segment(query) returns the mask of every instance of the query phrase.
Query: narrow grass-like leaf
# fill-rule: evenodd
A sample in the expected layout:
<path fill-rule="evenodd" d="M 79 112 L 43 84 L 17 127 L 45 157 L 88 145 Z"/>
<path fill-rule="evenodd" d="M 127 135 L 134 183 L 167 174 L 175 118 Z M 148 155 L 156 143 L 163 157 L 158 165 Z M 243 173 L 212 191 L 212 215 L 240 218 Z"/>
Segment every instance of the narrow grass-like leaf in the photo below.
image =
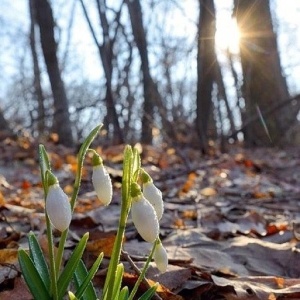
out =
<path fill-rule="evenodd" d="M 158 285 L 158 283 L 157 283 L 154 285 L 149 289 L 140 297 L 139 296 L 139 300 L 146 300 L 151 299 L 151 298 L 155 293 L 157 289 Z"/>
<path fill-rule="evenodd" d="M 51 170 L 51 168 L 49 158 L 44 146 L 45 145 L 39 145 L 39 161 L 41 173 L 42 181 L 45 186 L 45 175 L 47 170 Z"/>
<path fill-rule="evenodd" d="M 83 299 L 92 300 L 97 298 L 95 291 L 93 287 L 92 280 L 96 273 L 102 261 L 104 255 L 105 254 L 101 253 L 96 260 L 92 266 L 89 272 L 87 272 L 86 268 L 82 260 L 80 260 L 79 264 L 74 275 L 75 275 L 76 280 L 79 287 L 78 288 L 76 292 L 76 297 L 80 299 L 83 295 Z M 84 277 L 82 276 L 85 275 Z"/>
<path fill-rule="evenodd" d="M 123 169 L 122 182 L 122 202 L 125 198 L 127 200 L 129 197 L 130 193 L 130 189 L 132 177 L 132 176 L 133 154 L 131 145 L 130 147 L 128 144 L 125 148 L 124 153 Z"/>
<path fill-rule="evenodd" d="M 90 133 L 81 146 L 78 155 L 78 167 L 74 184 L 74 190 L 70 201 L 72 210 L 74 209 L 75 203 L 80 185 L 83 164 L 86 153 L 91 144 L 97 135 L 99 131 L 103 124 L 99 124 L 101 125 L 96 126 Z"/>
<path fill-rule="evenodd" d="M 103 125 L 104 124 L 99 124 L 101 125 L 96 126 L 89 134 L 81 146 L 78 154 L 79 162 L 79 166 L 82 166 L 82 162 L 88 149 L 93 141 L 97 135 L 100 129 Z"/>
<path fill-rule="evenodd" d="M 29 247 L 30 253 L 30 257 L 32 260 L 34 264 L 44 283 L 45 287 L 49 290 L 51 285 L 50 280 L 50 275 L 48 267 L 42 251 L 36 237 L 33 232 L 30 232 L 28 238 Z"/>
<path fill-rule="evenodd" d="M 75 271 L 74 276 L 74 283 L 77 293 L 84 280 L 87 277 L 88 273 L 88 272 L 82 260 L 80 260 L 78 265 Z M 83 294 L 81 299 L 84 300 L 92 300 L 97 298 L 95 290 L 91 282 L 90 282 L 86 288 L 86 289 Z"/>
<path fill-rule="evenodd" d="M 127 286 L 125 286 L 125 288 L 124 286 L 120 292 L 118 300 L 127 300 L 129 296 L 129 291 Z"/>
<path fill-rule="evenodd" d="M 119 299 L 119 294 L 121 286 L 123 276 L 124 268 L 123 264 L 121 263 L 119 264 L 118 265 L 116 271 L 115 279 L 113 289 L 113 299 Z"/>
<path fill-rule="evenodd" d="M 24 277 L 26 283 L 34 299 L 39 300 L 51 300 L 48 289 L 45 286 L 43 280 L 35 267 L 33 262 L 27 253 L 22 249 L 20 249 L 18 253 L 18 258 L 21 270 Z"/>
<path fill-rule="evenodd" d="M 135 148 L 133 148 L 133 160 L 132 173 L 134 177 L 133 178 L 133 182 L 137 181 L 138 176 L 138 172 L 141 166 L 141 161 L 140 156 L 137 149 Z"/>
<path fill-rule="evenodd" d="M 62 299 L 66 292 L 67 288 L 71 281 L 73 277 L 75 271 L 81 258 L 85 248 L 89 235 L 88 233 L 85 233 L 77 245 L 72 254 L 65 267 L 63 271 L 60 275 L 57 283 L 58 291 L 58 299 Z"/>

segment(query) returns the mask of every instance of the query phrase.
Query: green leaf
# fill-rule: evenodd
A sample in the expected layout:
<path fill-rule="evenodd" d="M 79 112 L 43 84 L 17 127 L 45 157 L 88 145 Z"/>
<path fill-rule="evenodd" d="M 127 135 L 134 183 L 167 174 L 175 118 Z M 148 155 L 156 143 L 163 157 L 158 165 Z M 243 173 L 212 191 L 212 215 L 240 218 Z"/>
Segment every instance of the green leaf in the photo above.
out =
<path fill-rule="evenodd" d="M 39 145 L 39 161 L 41 173 L 42 182 L 45 187 L 46 182 L 45 177 L 45 175 L 47 170 L 51 171 L 51 167 L 48 155 L 45 149 L 44 145 Z"/>
<path fill-rule="evenodd" d="M 51 300 L 48 289 L 45 287 L 44 282 L 37 270 L 33 262 L 27 253 L 22 249 L 20 249 L 18 253 L 18 258 L 21 270 L 24 277 L 26 283 L 34 299 L 41 300 Z"/>
<path fill-rule="evenodd" d="M 129 296 L 129 291 L 127 286 L 125 286 L 125 288 L 124 286 L 120 292 L 118 300 L 127 300 Z"/>
<path fill-rule="evenodd" d="M 63 271 L 60 275 L 57 283 L 58 291 L 58 298 L 62 300 L 70 283 L 84 251 L 89 235 L 88 233 L 85 233 L 74 250 Z"/>
<path fill-rule="evenodd" d="M 101 124 L 97 126 L 90 132 L 90 133 L 81 146 L 78 155 L 78 167 L 74 184 L 74 189 L 70 202 L 72 210 L 73 211 L 75 204 L 75 203 L 79 189 L 81 180 L 82 170 L 84 159 L 87 151 L 91 144 L 95 138 L 97 136 L 98 132 L 103 125 Z"/>
<path fill-rule="evenodd" d="M 122 202 L 123 200 L 124 199 L 129 199 L 130 195 L 130 191 L 132 172 L 132 168 L 133 154 L 131 146 L 127 145 L 125 148 L 124 153 L 123 169 L 122 184 Z"/>
<path fill-rule="evenodd" d="M 81 286 L 88 274 L 88 272 L 82 260 L 80 260 L 78 265 L 74 274 L 74 282 L 76 289 L 77 293 L 76 291 L 77 295 Z M 95 290 L 91 282 L 87 285 L 87 286 L 82 296 L 82 300 L 92 300 L 97 298 Z M 80 296 L 79 294 L 78 298 Z"/>
<path fill-rule="evenodd" d="M 28 238 L 29 247 L 30 253 L 30 257 L 34 264 L 37 271 L 40 275 L 44 283 L 45 287 L 49 290 L 51 285 L 50 279 L 50 275 L 48 267 L 42 251 L 36 237 L 33 232 L 30 232 Z"/>
<path fill-rule="evenodd" d="M 123 276 L 124 268 L 123 264 L 121 263 L 117 265 L 116 273 L 115 278 L 113 289 L 113 299 L 119 299 L 119 294 L 121 286 Z"/>
<path fill-rule="evenodd" d="M 96 260 L 91 268 L 89 272 L 87 272 L 87 270 L 82 260 L 80 260 L 80 261 L 74 275 L 76 283 L 78 287 L 75 296 L 80 299 L 83 295 L 83 299 L 90 300 L 96 299 L 97 298 L 92 282 L 92 280 L 96 273 L 102 261 L 104 255 L 105 254 L 101 253 Z"/>
<path fill-rule="evenodd" d="M 157 283 L 154 285 L 143 294 L 139 299 L 140 300 L 146 300 L 151 299 L 151 298 L 155 293 L 157 289 L 158 285 L 158 283 Z"/>
<path fill-rule="evenodd" d="M 138 178 L 138 172 L 141 166 L 141 161 L 140 156 L 137 149 L 135 147 L 133 150 L 133 166 L 132 173 L 134 176 L 133 181 L 136 182 Z"/>
<path fill-rule="evenodd" d="M 85 140 L 81 146 L 81 147 L 78 154 L 79 159 L 81 162 L 81 158 L 83 160 L 86 153 L 91 144 L 97 135 L 100 129 L 103 125 L 104 124 L 99 124 L 101 125 L 96 126 L 90 133 Z M 79 164 L 80 166 L 82 165 L 80 164 Z"/>

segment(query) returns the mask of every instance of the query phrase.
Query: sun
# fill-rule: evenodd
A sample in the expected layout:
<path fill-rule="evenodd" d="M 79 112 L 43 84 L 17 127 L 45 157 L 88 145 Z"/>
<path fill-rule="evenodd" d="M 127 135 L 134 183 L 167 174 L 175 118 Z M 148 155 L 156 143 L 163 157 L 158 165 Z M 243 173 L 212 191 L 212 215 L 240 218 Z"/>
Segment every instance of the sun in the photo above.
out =
<path fill-rule="evenodd" d="M 238 54 L 239 52 L 240 31 L 237 25 L 236 19 L 232 18 L 229 19 L 225 18 L 221 18 L 220 22 L 217 25 L 216 35 L 215 37 L 216 47 L 224 51 L 228 50 L 233 54 Z"/>

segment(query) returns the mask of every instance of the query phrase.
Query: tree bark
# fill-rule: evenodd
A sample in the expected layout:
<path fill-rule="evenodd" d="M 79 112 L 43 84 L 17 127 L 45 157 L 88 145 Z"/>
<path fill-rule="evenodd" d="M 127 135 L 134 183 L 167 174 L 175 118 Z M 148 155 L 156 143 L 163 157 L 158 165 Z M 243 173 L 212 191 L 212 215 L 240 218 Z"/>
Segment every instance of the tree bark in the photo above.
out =
<path fill-rule="evenodd" d="M 70 117 L 69 110 L 68 112 L 69 107 L 64 84 L 62 79 L 57 56 L 57 47 L 54 35 L 54 22 L 52 10 L 48 0 L 34 0 L 37 20 L 40 30 L 40 37 L 42 49 L 52 90 L 54 107 L 54 113 L 52 130 L 58 134 L 59 138 L 59 143 L 69 146 L 73 146 L 73 141 Z"/>
<path fill-rule="evenodd" d="M 0 140 L 4 140 L 5 138 L 13 136 L 13 131 L 10 127 L 9 123 L 5 118 L 2 110 L 0 107 Z"/>
<path fill-rule="evenodd" d="M 198 28 L 198 44 L 197 67 L 197 76 L 198 80 L 197 87 L 197 99 L 196 118 L 195 122 L 196 128 L 199 138 L 200 145 L 199 146 L 202 152 L 206 153 L 208 149 L 208 132 L 209 120 L 212 114 L 212 91 L 216 73 L 215 64 L 216 60 L 215 47 L 215 36 L 216 30 L 214 0 L 199 0 L 200 10 Z"/>
<path fill-rule="evenodd" d="M 269 0 L 259 0 L 255 1 L 241 0 L 235 0 L 235 13 L 241 34 L 240 47 L 240 52 L 243 75 L 243 81 L 242 92 L 245 103 L 245 110 L 242 116 L 244 124 L 261 110 L 262 116 L 259 121 L 245 127 L 244 133 L 245 145 L 249 147 L 258 146 L 269 146 L 278 144 L 293 120 L 295 120 L 299 109 L 291 106 L 287 106 L 271 115 L 265 115 L 264 112 L 275 103 L 280 101 L 289 97 L 286 81 L 281 68 L 276 35 L 273 29 Z"/>
<path fill-rule="evenodd" d="M 34 5 L 33 0 L 29 0 L 30 22 L 30 46 L 33 63 L 34 78 L 33 82 L 34 88 L 34 92 L 37 104 L 38 109 L 37 120 L 37 130 L 39 136 L 43 135 L 45 130 L 45 116 L 44 97 L 42 88 L 41 83 L 40 68 L 36 48 L 36 28 L 35 30 L 36 22 L 36 14 Z"/>
<path fill-rule="evenodd" d="M 112 39 L 109 34 L 110 26 L 107 19 L 106 12 L 106 1 L 102 0 L 96 0 L 97 10 L 102 29 L 102 34 L 103 42 L 104 43 L 100 44 L 97 38 L 96 34 L 85 5 L 83 1 L 84 0 L 80 0 L 81 5 L 87 22 L 91 32 L 94 41 L 98 49 L 100 58 L 102 63 L 106 81 L 106 88 L 105 101 L 107 110 L 107 114 L 105 122 L 108 128 L 111 123 L 113 130 L 113 134 L 112 136 L 114 144 L 119 144 L 124 142 L 123 132 L 122 132 L 119 121 L 119 117 L 116 109 L 115 100 L 113 94 L 112 80 L 113 68 L 113 60 L 115 59 L 115 55 L 113 51 L 113 45 L 114 47 L 116 33 L 118 29 L 118 24 L 122 7 L 122 3 L 119 11 L 117 12 L 115 21 L 117 25 L 115 31 L 115 35 Z"/>
<path fill-rule="evenodd" d="M 141 142 L 148 144 L 152 144 L 153 115 L 154 111 L 154 105 L 155 101 L 154 97 L 157 95 L 157 91 L 155 89 L 155 84 L 150 74 L 148 54 L 146 35 L 143 24 L 142 8 L 139 0 L 135 0 L 131 1 L 127 1 L 133 35 L 140 55 L 141 61 L 141 68 L 143 76 L 144 101 L 143 106 L 142 129 Z"/>

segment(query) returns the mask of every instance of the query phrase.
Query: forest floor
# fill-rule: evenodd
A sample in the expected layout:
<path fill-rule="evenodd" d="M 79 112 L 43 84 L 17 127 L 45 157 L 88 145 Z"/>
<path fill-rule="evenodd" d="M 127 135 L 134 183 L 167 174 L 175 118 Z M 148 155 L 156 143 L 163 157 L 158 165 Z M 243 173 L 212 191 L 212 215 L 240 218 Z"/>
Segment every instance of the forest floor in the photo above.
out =
<path fill-rule="evenodd" d="M 147 278 L 160 283 L 157 298 L 177 300 L 184 299 L 300 299 L 300 245 L 297 239 L 300 235 L 300 149 L 263 149 L 247 150 L 234 146 L 225 154 L 214 152 L 210 157 L 202 157 L 197 150 L 169 147 L 139 146 L 142 153 L 142 163 L 163 193 L 165 212 L 160 224 L 162 241 L 168 253 L 169 265 L 166 272 L 161 275 L 152 263 L 147 273 Z M 36 143 L 25 139 L 15 140 L 6 139 L 0 145 L 0 299 L 31 299 L 20 273 L 16 252 L 19 247 L 27 248 L 27 235 L 30 230 L 36 233 L 43 248 L 47 253 L 45 229 L 43 190 L 41 184 Z M 112 177 L 115 190 L 112 204 L 107 207 L 101 206 L 92 188 L 90 164 L 88 160 L 83 171 L 83 180 L 70 231 L 66 257 L 84 232 L 90 231 L 90 238 L 84 258 L 89 266 L 100 251 L 104 251 L 106 257 L 95 277 L 95 285 L 102 287 L 118 223 L 119 211 L 123 145 L 104 149 L 98 148 Z M 76 158 L 70 149 L 47 143 L 53 169 L 66 193 L 70 194 L 77 166 Z M 124 248 L 138 267 L 142 266 L 151 246 L 141 239 L 129 218 Z M 123 282 L 131 288 L 137 276 L 124 256 L 125 271 Z"/>

